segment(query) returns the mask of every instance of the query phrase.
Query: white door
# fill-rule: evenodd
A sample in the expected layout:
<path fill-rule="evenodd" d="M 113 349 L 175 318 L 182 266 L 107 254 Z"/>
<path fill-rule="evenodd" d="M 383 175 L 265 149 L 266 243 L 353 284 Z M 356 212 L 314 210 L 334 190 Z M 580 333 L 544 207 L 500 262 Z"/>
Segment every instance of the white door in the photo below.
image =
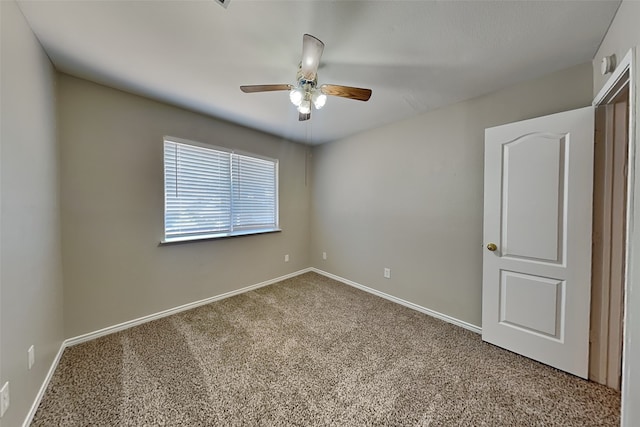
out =
<path fill-rule="evenodd" d="M 588 367 L 591 259 L 594 111 L 592 106 L 580 109 L 486 129 L 485 134 L 484 232 L 482 340 L 587 379 Z"/>

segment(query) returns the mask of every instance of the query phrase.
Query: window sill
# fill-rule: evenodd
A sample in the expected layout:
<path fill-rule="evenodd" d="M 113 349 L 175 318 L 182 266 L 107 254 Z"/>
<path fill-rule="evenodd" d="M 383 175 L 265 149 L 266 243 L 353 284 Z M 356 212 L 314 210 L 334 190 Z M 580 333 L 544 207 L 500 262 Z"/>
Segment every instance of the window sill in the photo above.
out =
<path fill-rule="evenodd" d="M 214 240 L 237 237 L 262 234 L 277 233 L 283 231 L 279 228 L 268 228 L 270 229 L 251 230 L 235 231 L 237 232 L 205 235 L 189 236 L 178 237 L 162 240 L 159 244 L 159 246 L 179 244 L 203 241 Z"/>

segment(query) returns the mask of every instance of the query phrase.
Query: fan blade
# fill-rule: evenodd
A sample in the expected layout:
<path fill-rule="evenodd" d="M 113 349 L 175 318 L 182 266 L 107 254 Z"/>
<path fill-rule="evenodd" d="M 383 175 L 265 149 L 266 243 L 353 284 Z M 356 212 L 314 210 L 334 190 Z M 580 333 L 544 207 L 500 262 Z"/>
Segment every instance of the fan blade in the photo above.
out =
<path fill-rule="evenodd" d="M 305 121 L 310 119 L 311 114 L 310 112 L 305 114 L 303 113 L 299 113 L 299 121 Z"/>
<path fill-rule="evenodd" d="M 241 90 L 246 93 L 264 92 L 273 91 L 279 91 L 290 90 L 294 87 L 289 84 L 270 84 L 268 85 L 248 85 L 240 86 Z"/>
<path fill-rule="evenodd" d="M 311 81 L 315 79 L 320 60 L 324 47 L 324 43 L 315 37 L 308 34 L 304 34 L 303 39 L 303 47 L 301 63 L 301 73 L 304 78 Z"/>
<path fill-rule="evenodd" d="M 368 101 L 372 95 L 372 91 L 369 89 L 358 88 L 354 87 L 325 84 L 320 87 L 323 94 L 329 95 L 336 96 L 362 101 Z"/>

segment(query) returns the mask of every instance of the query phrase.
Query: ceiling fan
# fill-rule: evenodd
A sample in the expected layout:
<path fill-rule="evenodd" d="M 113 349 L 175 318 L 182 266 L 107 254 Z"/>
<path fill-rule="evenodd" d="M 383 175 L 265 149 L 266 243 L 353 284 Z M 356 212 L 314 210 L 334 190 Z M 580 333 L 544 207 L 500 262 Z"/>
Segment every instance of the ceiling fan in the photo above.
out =
<path fill-rule="evenodd" d="M 296 85 L 286 84 L 246 85 L 239 87 L 243 92 L 248 93 L 288 90 L 291 102 L 296 106 L 299 113 L 299 121 L 309 120 L 311 116 L 311 103 L 317 109 L 323 108 L 327 95 L 342 97 L 362 101 L 368 101 L 373 91 L 368 89 L 328 84 L 324 84 L 318 87 L 317 82 L 317 70 L 324 47 L 324 43 L 312 35 L 304 34 L 303 41 L 302 59 L 296 77 Z"/>

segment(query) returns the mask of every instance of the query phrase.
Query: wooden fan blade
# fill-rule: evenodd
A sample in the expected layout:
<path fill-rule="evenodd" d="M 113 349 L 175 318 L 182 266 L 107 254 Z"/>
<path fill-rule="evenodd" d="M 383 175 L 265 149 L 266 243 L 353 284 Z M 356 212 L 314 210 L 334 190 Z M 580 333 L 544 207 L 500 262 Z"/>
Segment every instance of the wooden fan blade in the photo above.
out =
<path fill-rule="evenodd" d="M 320 87 L 323 94 L 342 97 L 362 101 L 368 101 L 372 95 L 372 91 L 369 89 L 358 88 L 354 87 L 325 84 Z"/>
<path fill-rule="evenodd" d="M 311 114 L 310 112 L 305 114 L 303 113 L 299 113 L 299 121 L 305 121 L 310 119 Z"/>
<path fill-rule="evenodd" d="M 246 93 L 264 92 L 273 91 L 279 91 L 290 90 L 294 87 L 289 84 L 269 84 L 267 85 L 248 85 L 240 86 L 241 90 Z"/>
<path fill-rule="evenodd" d="M 301 72 L 304 78 L 311 81 L 315 79 L 320 60 L 324 47 L 324 43 L 312 35 L 304 34 L 303 39 L 303 47 L 301 63 Z"/>

